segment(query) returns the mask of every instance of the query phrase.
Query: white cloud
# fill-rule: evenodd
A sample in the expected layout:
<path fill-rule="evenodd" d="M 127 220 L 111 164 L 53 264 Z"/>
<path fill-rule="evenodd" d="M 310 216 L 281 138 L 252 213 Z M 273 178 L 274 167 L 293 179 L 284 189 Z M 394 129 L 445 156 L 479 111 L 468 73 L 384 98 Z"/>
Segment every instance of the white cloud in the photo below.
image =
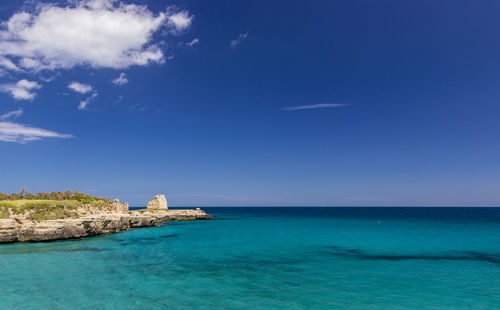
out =
<path fill-rule="evenodd" d="M 248 36 L 248 32 L 244 33 L 241 33 L 238 38 L 230 41 L 230 46 L 231 48 L 235 48 L 240 44 L 242 40 L 246 39 Z"/>
<path fill-rule="evenodd" d="M 171 32 L 175 33 L 179 33 L 183 31 L 188 29 L 191 25 L 192 24 L 193 16 L 188 13 L 190 12 L 183 10 L 185 11 L 175 12 L 171 12 L 167 18 L 168 19 L 167 24 L 171 28 Z"/>
<path fill-rule="evenodd" d="M 74 136 L 67 134 L 62 134 L 55 132 L 43 129 L 32 127 L 25 125 L 17 123 L 9 122 L 0 122 L 0 141 L 9 142 L 25 143 L 32 141 L 40 140 L 44 138 L 70 138 Z"/>
<path fill-rule="evenodd" d="M 172 9 L 156 14 L 145 5 L 128 4 L 117 0 L 73 0 L 66 6 L 58 6 L 54 4 L 40 4 L 35 12 L 22 12 L 12 15 L 8 21 L 2 23 L 0 33 L 0 65 L 11 70 L 26 69 L 37 71 L 44 69 L 51 70 L 72 68 L 81 65 L 88 65 L 98 68 L 125 68 L 135 65 L 145 65 L 151 63 L 161 63 L 165 59 L 159 45 L 155 44 L 153 36 L 163 26 L 173 32 L 183 31 L 191 26 L 193 16 L 186 11 L 176 11 Z"/>
<path fill-rule="evenodd" d="M 316 109 L 333 108 L 347 106 L 351 104 L 330 103 L 324 103 L 322 104 L 305 105 L 299 106 L 295 106 L 287 107 L 283 108 L 283 110 L 288 111 L 301 110 Z"/>
<path fill-rule="evenodd" d="M 14 84 L 0 84 L 0 92 L 10 93 L 14 99 L 23 100 L 33 100 L 36 94 L 31 91 L 38 89 L 42 87 L 39 83 L 33 81 L 29 81 L 25 79 L 23 79 Z"/>
<path fill-rule="evenodd" d="M 68 86 L 68 88 L 76 92 L 81 94 L 85 94 L 89 92 L 93 89 L 91 85 L 81 83 L 73 81 Z"/>
<path fill-rule="evenodd" d="M 119 77 L 116 78 L 112 80 L 112 84 L 113 83 L 116 85 L 123 85 L 128 83 L 129 82 L 127 78 L 126 79 L 126 74 L 122 72 L 123 73 L 120 73 Z"/>
<path fill-rule="evenodd" d="M 4 114 L 0 115 L 0 120 L 14 119 L 22 115 L 23 114 L 23 110 L 20 108 L 17 110 L 11 111 Z"/>
<path fill-rule="evenodd" d="M 80 103 L 78 107 L 79 110 L 86 110 L 87 108 L 87 106 L 90 102 L 92 100 L 98 95 L 97 93 L 93 93 L 92 95 L 88 97 L 84 100 L 80 101 Z"/>

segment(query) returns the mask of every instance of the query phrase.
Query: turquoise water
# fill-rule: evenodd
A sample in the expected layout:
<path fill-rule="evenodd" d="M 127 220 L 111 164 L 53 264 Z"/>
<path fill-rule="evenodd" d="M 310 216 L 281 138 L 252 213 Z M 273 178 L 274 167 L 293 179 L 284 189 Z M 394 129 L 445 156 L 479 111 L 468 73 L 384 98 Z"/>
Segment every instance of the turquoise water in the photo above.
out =
<path fill-rule="evenodd" d="M 0 245 L 0 309 L 500 309 L 500 209 L 492 208 L 206 208 L 217 220 L 170 223 L 161 227 L 138 229 L 116 234 L 64 242 Z"/>

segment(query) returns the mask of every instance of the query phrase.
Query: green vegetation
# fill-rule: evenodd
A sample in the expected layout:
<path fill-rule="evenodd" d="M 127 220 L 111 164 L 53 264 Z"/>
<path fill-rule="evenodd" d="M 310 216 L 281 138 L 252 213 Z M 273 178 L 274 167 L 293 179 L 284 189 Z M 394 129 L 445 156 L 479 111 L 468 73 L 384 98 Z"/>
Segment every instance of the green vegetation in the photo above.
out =
<path fill-rule="evenodd" d="M 79 217 L 75 210 L 79 207 L 89 204 L 93 206 L 104 207 L 109 204 L 109 200 L 105 198 L 96 197 L 77 192 L 67 191 L 63 192 L 43 193 L 31 194 L 24 188 L 18 193 L 9 195 L 0 193 L 0 218 L 9 218 L 10 215 L 21 215 L 25 214 L 27 218 L 38 221 L 43 220 L 71 218 Z"/>
<path fill-rule="evenodd" d="M 7 219 L 9 217 L 9 213 L 8 208 L 4 207 L 3 208 L 0 204 L 0 219 Z"/>
<path fill-rule="evenodd" d="M 78 217 L 78 213 L 74 211 L 77 207 L 83 205 L 79 202 L 74 200 L 61 201 L 51 200 L 17 200 L 13 201 L 0 201 L 0 210 L 9 209 L 12 214 L 16 214 L 18 215 L 26 213 L 28 218 L 32 220 L 45 220 L 69 218 L 74 218 Z"/>
<path fill-rule="evenodd" d="M 109 199 L 105 198 L 97 197 L 89 195 L 75 191 L 74 192 L 69 190 L 62 192 L 55 192 L 49 193 L 45 192 L 41 192 L 33 194 L 28 191 L 24 187 L 19 193 L 13 194 L 5 194 L 0 192 L 0 201 L 11 200 L 53 200 L 62 201 L 71 200 L 75 200 L 84 204 L 105 204 L 109 202 Z"/>

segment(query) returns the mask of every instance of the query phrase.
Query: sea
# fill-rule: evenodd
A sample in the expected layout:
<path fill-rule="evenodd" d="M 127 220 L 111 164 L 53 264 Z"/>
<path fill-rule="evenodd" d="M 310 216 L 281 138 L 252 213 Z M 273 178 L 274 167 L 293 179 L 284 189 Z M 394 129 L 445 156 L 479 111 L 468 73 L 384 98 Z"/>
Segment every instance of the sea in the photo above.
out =
<path fill-rule="evenodd" d="M 213 221 L 170 222 L 158 227 L 135 229 L 125 232 L 70 241 L 0 245 L 0 309 L 73 309 L 353 309 L 500 309 L 500 208 L 362 207 L 222 207 L 204 209 L 215 217 Z"/>

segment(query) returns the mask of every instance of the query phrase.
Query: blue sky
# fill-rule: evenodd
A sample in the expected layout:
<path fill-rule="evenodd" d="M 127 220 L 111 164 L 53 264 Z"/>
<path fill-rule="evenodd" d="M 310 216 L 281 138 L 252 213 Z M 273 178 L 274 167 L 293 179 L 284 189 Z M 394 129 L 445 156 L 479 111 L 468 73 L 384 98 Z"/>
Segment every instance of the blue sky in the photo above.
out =
<path fill-rule="evenodd" d="M 186 206 L 277 205 L 421 205 L 428 206 L 457 205 L 483 206 L 500 205 L 500 39 L 500 4 L 496 1 L 253 1 L 115 1 L 96 0 L 66 2 L 9 1 L 0 5 L 1 30 L 0 40 L 0 192 L 17 192 L 23 185 L 32 191 L 77 190 L 142 205 L 156 193 L 165 193 L 170 205 Z"/>

